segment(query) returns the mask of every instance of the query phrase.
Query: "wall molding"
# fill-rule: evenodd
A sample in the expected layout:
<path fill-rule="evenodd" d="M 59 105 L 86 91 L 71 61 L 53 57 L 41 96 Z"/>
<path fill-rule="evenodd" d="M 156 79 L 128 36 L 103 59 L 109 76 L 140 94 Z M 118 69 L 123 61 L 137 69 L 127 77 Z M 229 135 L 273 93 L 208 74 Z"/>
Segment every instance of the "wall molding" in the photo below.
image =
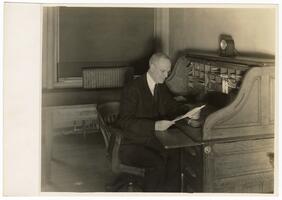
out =
<path fill-rule="evenodd" d="M 43 10 L 43 63 L 42 61 L 43 69 L 43 73 L 47 73 L 43 78 L 43 88 L 51 89 L 56 88 L 82 88 L 82 77 L 77 77 L 59 78 L 58 75 L 58 69 L 57 69 L 59 61 L 59 23 L 59 7 L 44 7 Z"/>
<path fill-rule="evenodd" d="M 155 8 L 154 17 L 154 36 L 157 42 L 157 51 L 161 51 L 169 55 L 169 32 L 170 34 L 169 27 L 169 8 Z"/>

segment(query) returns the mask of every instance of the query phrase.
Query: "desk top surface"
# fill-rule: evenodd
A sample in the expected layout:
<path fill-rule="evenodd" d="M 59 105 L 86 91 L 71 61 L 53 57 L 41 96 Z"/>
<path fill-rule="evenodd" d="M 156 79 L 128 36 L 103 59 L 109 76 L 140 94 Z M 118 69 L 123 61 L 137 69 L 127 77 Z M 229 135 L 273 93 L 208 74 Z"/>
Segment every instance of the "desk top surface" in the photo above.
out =
<path fill-rule="evenodd" d="M 219 142 L 247 140 L 261 139 L 264 138 L 273 138 L 273 136 L 269 135 L 256 135 L 241 137 L 233 137 L 214 140 L 209 140 L 205 141 L 201 139 L 201 135 L 202 129 L 200 128 L 194 128 L 187 126 L 185 126 L 180 124 L 176 126 L 174 126 L 165 131 L 155 131 L 155 134 L 157 138 L 161 143 L 164 147 L 166 149 L 170 149 L 186 147 L 201 145 L 206 143 L 207 142 L 212 142 L 216 141 Z"/>
<path fill-rule="evenodd" d="M 187 125 L 187 124 L 184 123 L 186 122 L 181 121 L 175 124 L 175 125 L 177 128 L 178 129 L 185 135 L 192 139 L 193 141 L 198 142 L 198 143 L 203 142 L 202 133 L 202 127 L 195 128 Z"/>
<path fill-rule="evenodd" d="M 180 129 L 174 127 L 164 131 L 155 131 L 156 136 L 161 143 L 164 147 L 165 149 L 169 149 L 185 147 L 200 145 L 202 143 L 193 141 L 192 139 L 183 133 Z"/>

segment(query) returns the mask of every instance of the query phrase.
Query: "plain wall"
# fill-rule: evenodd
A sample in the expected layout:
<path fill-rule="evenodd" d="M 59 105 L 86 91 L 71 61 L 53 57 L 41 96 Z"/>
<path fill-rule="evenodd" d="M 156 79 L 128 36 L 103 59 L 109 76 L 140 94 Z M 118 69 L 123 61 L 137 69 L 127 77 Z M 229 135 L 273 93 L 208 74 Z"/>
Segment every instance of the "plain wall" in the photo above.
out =
<path fill-rule="evenodd" d="M 72 77 L 81 76 L 81 67 L 90 67 L 80 62 L 128 62 L 138 69 L 135 71 L 144 71 L 148 64 L 148 58 L 152 53 L 154 46 L 154 8 L 92 8 L 86 7 L 82 8 L 76 7 L 61 7 L 59 10 L 59 29 L 60 34 L 59 39 L 60 43 L 59 58 L 59 77 Z"/>
<path fill-rule="evenodd" d="M 235 46 L 238 52 L 261 53 L 274 55 L 276 47 L 275 39 L 276 37 L 276 11 L 274 7 L 268 8 L 178 8 L 170 9 L 170 23 L 169 21 L 170 29 L 170 56 L 175 59 L 178 52 L 187 49 L 196 49 L 212 51 L 218 51 L 218 39 L 220 34 L 228 34 L 232 36 L 235 42 Z"/>
<path fill-rule="evenodd" d="M 154 8 L 106 8 L 101 7 L 97 8 L 85 7 L 59 7 L 59 27 L 60 31 L 59 42 L 60 49 L 59 53 L 58 74 L 59 77 L 82 77 L 82 68 L 91 66 L 95 63 L 126 63 L 135 68 L 135 74 L 142 74 L 147 70 L 149 58 L 154 50 L 155 45 L 154 38 Z M 43 68 L 43 87 L 42 102 L 43 106 L 56 105 L 86 104 L 91 103 L 98 103 L 102 101 L 115 100 L 119 99 L 120 94 L 120 90 L 94 90 L 74 89 L 62 89 L 46 90 L 46 86 L 48 81 L 46 74 L 48 70 Z"/>

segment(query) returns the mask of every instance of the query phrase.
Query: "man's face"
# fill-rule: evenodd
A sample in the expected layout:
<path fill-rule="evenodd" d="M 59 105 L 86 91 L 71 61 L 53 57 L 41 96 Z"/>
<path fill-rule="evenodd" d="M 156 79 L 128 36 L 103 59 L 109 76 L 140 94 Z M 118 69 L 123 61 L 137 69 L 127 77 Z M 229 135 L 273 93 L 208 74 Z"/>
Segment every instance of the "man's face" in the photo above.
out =
<path fill-rule="evenodd" d="M 171 68 L 171 64 L 170 60 L 162 58 L 158 62 L 154 63 L 151 70 L 153 78 L 156 83 L 164 83 L 165 80 L 168 76 L 170 72 Z"/>

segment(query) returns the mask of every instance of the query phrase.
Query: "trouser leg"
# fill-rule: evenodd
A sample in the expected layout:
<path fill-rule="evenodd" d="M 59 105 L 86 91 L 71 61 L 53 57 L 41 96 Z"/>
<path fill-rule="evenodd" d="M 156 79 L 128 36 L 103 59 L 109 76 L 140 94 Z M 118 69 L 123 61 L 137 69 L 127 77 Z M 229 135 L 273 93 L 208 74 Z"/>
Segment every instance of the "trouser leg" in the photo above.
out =
<path fill-rule="evenodd" d="M 153 149 L 157 152 L 164 158 L 165 164 L 165 173 L 166 175 L 164 181 L 164 187 L 163 191 L 166 192 L 179 192 L 180 190 L 180 181 L 181 183 L 180 174 L 180 149 L 176 148 L 177 149 L 164 149 L 162 144 L 160 143 L 158 139 L 154 138 L 151 138 L 151 139 L 147 141 L 146 145 Z"/>
<path fill-rule="evenodd" d="M 179 149 L 170 149 L 166 151 L 166 178 L 165 183 L 166 191 L 169 192 L 179 192 L 180 190 L 180 153 Z"/>
<path fill-rule="evenodd" d="M 144 187 L 144 191 L 151 192 L 158 192 L 163 191 L 163 186 L 166 174 L 166 163 L 164 158 L 160 154 L 160 153 L 141 145 L 122 145 L 120 148 L 120 159 L 122 163 L 132 166 L 143 168 L 145 168 Z"/>

